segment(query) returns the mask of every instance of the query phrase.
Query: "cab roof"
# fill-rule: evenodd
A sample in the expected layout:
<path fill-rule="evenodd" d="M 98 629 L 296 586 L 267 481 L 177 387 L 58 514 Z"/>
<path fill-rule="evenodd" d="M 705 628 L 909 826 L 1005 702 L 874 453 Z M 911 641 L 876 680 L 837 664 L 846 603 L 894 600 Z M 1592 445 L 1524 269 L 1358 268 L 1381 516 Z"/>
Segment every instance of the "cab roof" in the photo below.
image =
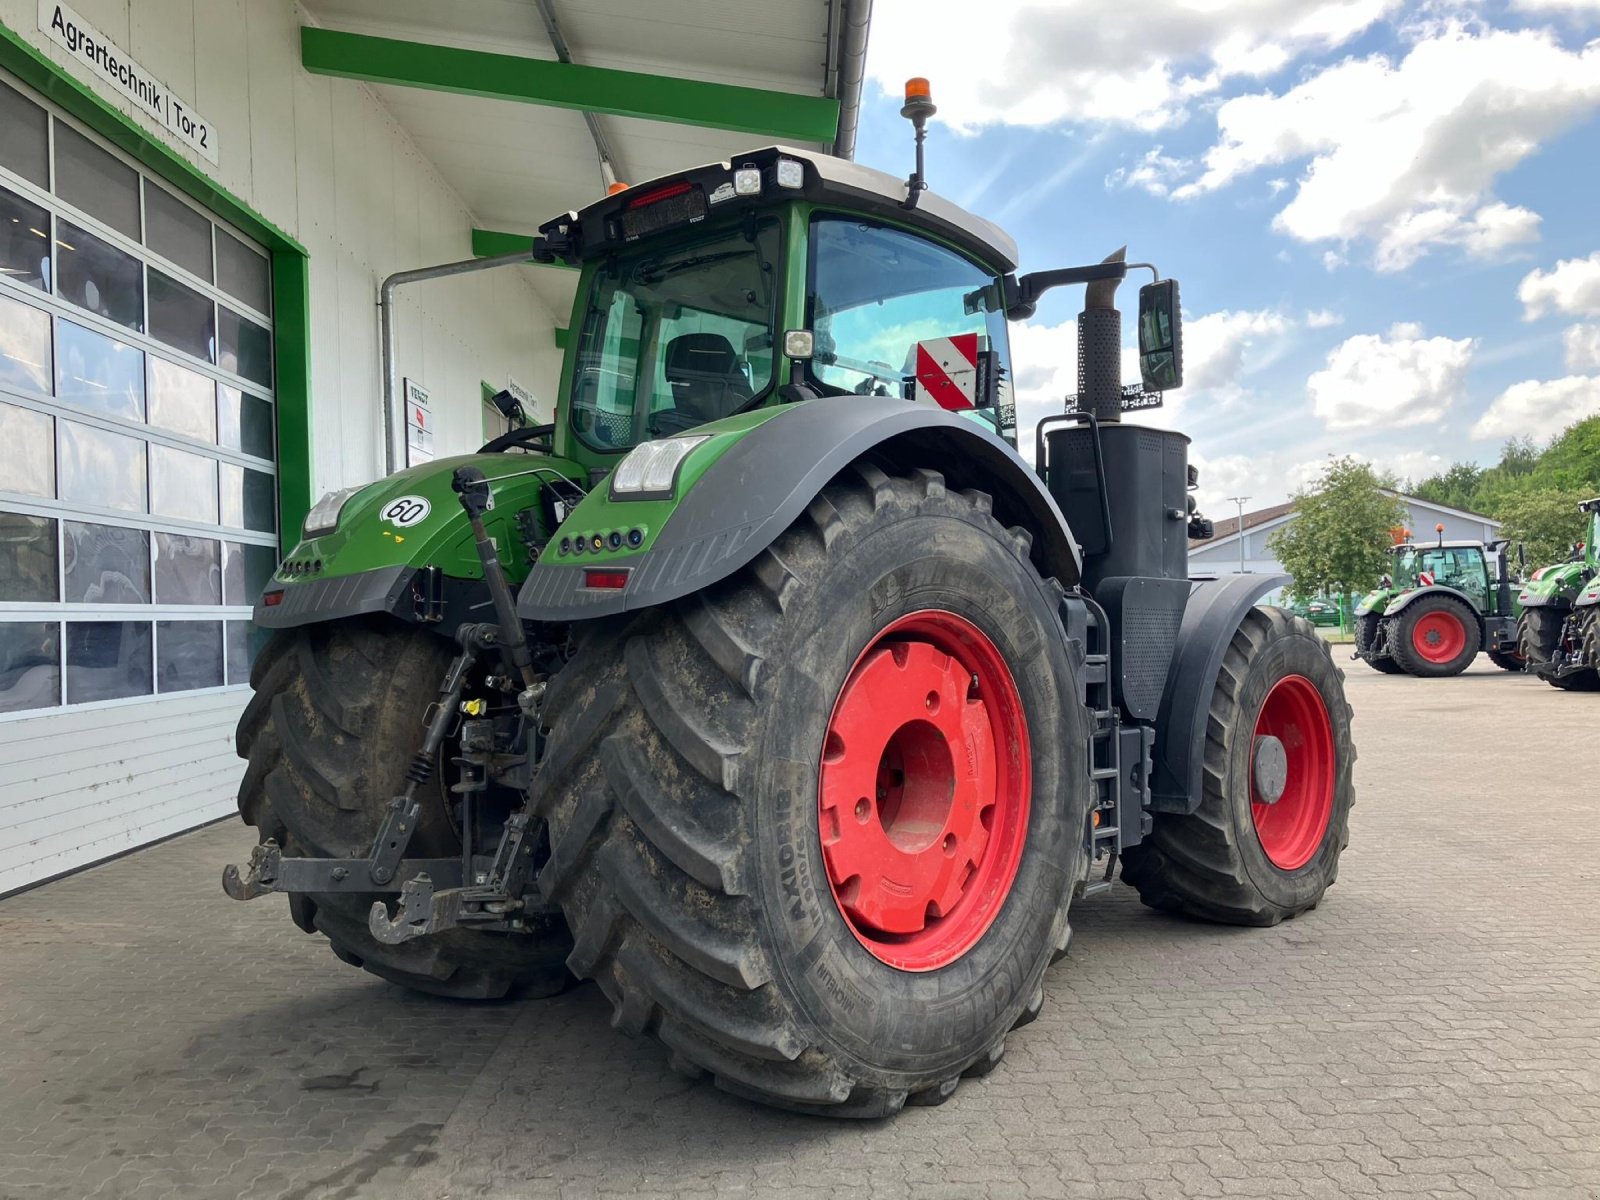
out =
<path fill-rule="evenodd" d="M 571 256 L 579 260 L 611 252 L 651 234 L 671 232 L 725 211 L 757 210 L 799 198 L 908 224 L 955 244 L 1000 274 L 1013 271 L 1017 265 L 1017 246 L 1013 239 L 995 224 L 966 211 L 933 191 L 922 191 L 914 208 L 905 208 L 906 181 L 869 167 L 822 153 L 775 145 L 634 185 L 541 225 L 542 234 L 572 239 Z M 736 171 L 754 167 L 761 175 L 760 193 L 741 196 L 733 191 Z M 779 186 L 776 167 L 781 158 L 799 163 L 803 172 L 801 187 Z M 679 201 L 671 215 L 679 219 L 643 220 L 644 209 L 673 200 Z"/>

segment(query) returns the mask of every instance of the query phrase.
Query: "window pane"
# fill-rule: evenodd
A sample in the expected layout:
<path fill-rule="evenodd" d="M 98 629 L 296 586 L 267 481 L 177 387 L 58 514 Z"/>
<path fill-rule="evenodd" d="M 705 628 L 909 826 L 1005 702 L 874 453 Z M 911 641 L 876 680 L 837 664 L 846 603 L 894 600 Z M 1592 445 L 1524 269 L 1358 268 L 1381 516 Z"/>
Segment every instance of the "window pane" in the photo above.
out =
<path fill-rule="evenodd" d="M 51 352 L 50 319 L 47 313 L 6 297 L 0 297 L 0 384 L 21 390 L 50 394 Z"/>
<path fill-rule="evenodd" d="M 58 323 L 57 396 L 63 402 L 101 413 L 141 422 L 145 414 L 144 354 L 141 350 L 63 319 Z"/>
<path fill-rule="evenodd" d="M 0 622 L 0 713 L 56 706 L 60 701 L 59 626 L 54 622 Z"/>
<path fill-rule="evenodd" d="M 253 606 L 277 566 L 277 556 L 275 548 L 268 546 L 230 542 L 224 542 L 224 603 L 230 605 Z"/>
<path fill-rule="evenodd" d="M 70 622 L 67 626 L 67 703 L 78 703 L 150 694 L 152 690 L 151 627 L 148 622 Z"/>
<path fill-rule="evenodd" d="M 268 260 L 265 256 L 251 249 L 219 227 L 216 232 L 217 285 L 223 290 L 262 313 L 270 314 L 270 292 Z"/>
<path fill-rule="evenodd" d="M 50 262 L 49 215 L 48 210 L 0 187 L 0 274 L 11 280 L 48 292 L 50 288 Z M 5 137 L 4 131 L 0 129 L 0 140 Z"/>
<path fill-rule="evenodd" d="M 47 119 L 44 110 L 4 84 L 0 82 L 0 165 L 42 188 L 49 187 L 48 162 Z"/>
<path fill-rule="evenodd" d="M 155 533 L 154 592 L 157 604 L 221 604 L 221 586 L 220 543 L 207 538 L 161 533 Z"/>
<path fill-rule="evenodd" d="M 263 646 L 270 636 L 270 630 L 263 629 L 247 621 L 227 621 L 225 628 L 225 646 L 228 683 L 234 685 L 247 684 L 250 680 L 251 669 Z"/>
<path fill-rule="evenodd" d="M 66 602 L 90 604 L 141 604 L 150 602 L 150 535 L 146 531 L 114 526 L 69 521 L 64 524 Z"/>
<path fill-rule="evenodd" d="M 267 329 L 233 312 L 225 307 L 219 306 L 219 365 L 225 369 L 269 388 L 272 382 L 272 337 Z"/>
<path fill-rule="evenodd" d="M 149 333 L 156 339 L 206 361 L 215 362 L 214 345 L 214 305 L 204 296 L 152 268 L 148 272 L 150 315 Z"/>
<path fill-rule="evenodd" d="M 221 462 L 221 525 L 272 533 L 276 528 L 274 512 L 276 500 L 273 475 Z"/>
<path fill-rule="evenodd" d="M 48 498 L 55 496 L 53 440 L 53 422 L 51 416 L 0 402 L 0 489 Z"/>
<path fill-rule="evenodd" d="M 266 459 L 273 459 L 274 419 L 272 404 L 228 385 L 219 385 L 219 443 L 224 446 Z"/>
<path fill-rule="evenodd" d="M 148 419 L 150 423 L 198 440 L 213 443 L 217 440 L 215 394 L 215 386 L 210 379 L 194 371 L 151 355 L 148 359 Z"/>
<path fill-rule="evenodd" d="M 58 119 L 55 124 L 56 194 L 79 209 L 90 214 L 131 239 L 138 240 L 140 236 L 138 177 L 135 171 Z"/>
<path fill-rule="evenodd" d="M 218 517 L 216 461 L 202 456 L 151 443 L 150 448 L 150 494 L 151 512 L 160 515 L 216 525 Z"/>
<path fill-rule="evenodd" d="M 144 183 L 145 209 L 145 244 L 152 250 L 208 282 L 213 280 L 211 254 L 211 224 L 205 217 L 146 179 Z"/>
<path fill-rule="evenodd" d="M 138 259 L 64 220 L 59 220 L 56 237 L 58 284 L 57 293 L 61 298 L 109 320 L 136 330 L 144 330 L 144 307 L 142 267 Z"/>
<path fill-rule="evenodd" d="M 157 683 L 159 692 L 168 692 L 222 686 L 223 680 L 222 622 L 159 621 L 157 625 L 158 660 Z"/>
<path fill-rule="evenodd" d="M 58 598 L 56 523 L 53 519 L 0 511 L 0 601 L 19 602 L 55 602 Z"/>
<path fill-rule="evenodd" d="M 58 436 L 60 459 L 59 498 L 70 503 L 100 506 L 142 512 L 147 510 L 144 442 L 139 439 L 90 428 L 68 421 L 58 421 Z"/>

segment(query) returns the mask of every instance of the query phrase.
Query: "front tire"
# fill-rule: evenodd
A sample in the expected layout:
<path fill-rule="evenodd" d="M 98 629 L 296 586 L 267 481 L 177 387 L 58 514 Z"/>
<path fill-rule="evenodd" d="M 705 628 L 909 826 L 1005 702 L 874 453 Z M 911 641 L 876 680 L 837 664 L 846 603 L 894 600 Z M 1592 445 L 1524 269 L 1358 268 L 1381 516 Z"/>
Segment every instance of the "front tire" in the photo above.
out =
<path fill-rule="evenodd" d="M 1408 605 L 1397 617 L 1386 618 L 1394 623 L 1389 637 L 1396 663 L 1408 674 L 1426 679 L 1458 676 L 1477 656 L 1482 640 L 1477 617 L 1466 604 L 1448 595 L 1434 594 L 1424 596 Z"/>
<path fill-rule="evenodd" d="M 1526 609 L 1519 620 L 1519 645 L 1530 664 L 1535 664 L 1535 672 L 1551 686 L 1561 690 L 1586 692 L 1600 690 L 1600 670 L 1592 668 L 1574 671 L 1558 676 L 1552 671 L 1537 671 L 1537 665 L 1549 664 L 1561 649 L 1569 610 L 1539 607 Z M 1595 663 L 1600 655 L 1600 635 L 1595 634 L 1595 621 L 1592 615 L 1585 620 L 1579 643 L 1585 648 L 1585 661 Z"/>
<path fill-rule="evenodd" d="M 1149 907 L 1230 924 L 1269 926 L 1313 908 L 1336 879 L 1339 856 L 1348 842 L 1348 816 L 1353 800 L 1352 768 L 1355 757 L 1343 680 L 1326 643 L 1306 621 L 1274 608 L 1255 608 L 1244 617 L 1228 648 L 1212 692 L 1200 804 L 1193 814 L 1156 814 L 1151 834 L 1125 854 L 1122 875 Z M 1259 759 L 1263 739 L 1276 740 L 1283 756 L 1273 768 Z M 1268 804 L 1261 801 L 1278 785 L 1282 790 Z"/>
<path fill-rule="evenodd" d="M 657 1035 L 686 1074 L 710 1074 L 721 1089 L 789 1110 L 843 1117 L 885 1117 L 908 1103 L 942 1103 L 964 1076 L 986 1073 L 1001 1059 L 1007 1034 L 1040 1011 L 1043 971 L 1068 942 L 1067 903 L 1079 878 L 1089 799 L 1084 724 L 1056 612 L 1061 590 L 1032 569 L 1026 532 L 1000 528 L 983 493 L 949 491 L 933 471 L 896 479 L 863 462 L 828 486 L 798 522 L 739 575 L 674 604 L 593 628 L 546 701 L 556 718 L 533 795 L 552 832 L 552 854 L 540 886 L 561 905 L 575 933 L 572 971 L 599 981 L 624 1031 Z"/>
<path fill-rule="evenodd" d="M 248 764 L 239 792 L 240 817 L 265 840 L 273 837 L 288 855 L 331 858 L 366 857 L 381 825 L 388 800 L 404 790 L 406 768 L 423 739 L 425 712 L 436 696 L 454 651 L 443 638 L 380 616 L 277 630 L 255 663 L 251 679 L 255 692 L 240 720 L 235 744 Z M 381 944 L 368 932 L 367 915 L 376 893 L 293 894 L 288 898 L 291 915 L 302 931 L 326 935 L 337 958 L 394 983 L 427 993 L 466 999 L 496 999 L 515 989 L 525 996 L 552 995 L 571 982 L 563 962 L 571 943 L 559 918 L 543 917 L 534 932 L 512 935 L 460 928 L 396 945 Z M 446 807 L 443 776 L 437 771 L 418 792 L 424 806 L 408 850 L 409 857 L 449 857 L 462 852 Z"/>

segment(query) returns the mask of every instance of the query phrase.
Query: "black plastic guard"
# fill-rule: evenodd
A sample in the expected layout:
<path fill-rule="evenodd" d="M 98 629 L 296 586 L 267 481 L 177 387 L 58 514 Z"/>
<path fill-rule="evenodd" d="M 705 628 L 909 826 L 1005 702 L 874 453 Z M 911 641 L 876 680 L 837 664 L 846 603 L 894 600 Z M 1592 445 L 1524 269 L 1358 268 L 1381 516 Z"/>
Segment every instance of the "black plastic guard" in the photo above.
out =
<path fill-rule="evenodd" d="M 1233 575 L 1194 584 L 1183 616 L 1156 723 L 1156 748 L 1152 800 L 1152 811 L 1188 814 L 1197 809 L 1202 793 L 1202 768 L 1206 744 L 1210 697 L 1228 645 L 1243 618 L 1261 596 L 1292 581 L 1288 575 Z"/>
<path fill-rule="evenodd" d="M 285 628 L 376 612 L 398 613 L 411 608 L 411 583 L 417 569 L 411 565 L 401 564 L 348 575 L 288 583 L 269 582 L 253 610 L 252 623 L 264 628 Z M 279 602 L 269 607 L 264 600 L 275 592 L 281 595 Z"/>
<path fill-rule="evenodd" d="M 678 505 L 652 548 L 634 564 L 625 590 L 588 590 L 583 567 L 536 564 L 521 589 L 517 611 L 527 620 L 566 621 L 611 615 L 664 603 L 705 588 L 746 565 L 779 536 L 834 477 L 855 460 L 874 451 L 911 466 L 955 472 L 994 497 L 996 515 L 1004 524 L 1027 518 L 1035 533 L 1033 556 L 1042 571 L 1069 586 L 1079 579 L 1082 564 L 1063 515 L 1035 472 L 1010 445 L 972 421 L 938 408 L 894 398 L 850 395 L 805 401 L 751 431 L 710 468 Z"/>

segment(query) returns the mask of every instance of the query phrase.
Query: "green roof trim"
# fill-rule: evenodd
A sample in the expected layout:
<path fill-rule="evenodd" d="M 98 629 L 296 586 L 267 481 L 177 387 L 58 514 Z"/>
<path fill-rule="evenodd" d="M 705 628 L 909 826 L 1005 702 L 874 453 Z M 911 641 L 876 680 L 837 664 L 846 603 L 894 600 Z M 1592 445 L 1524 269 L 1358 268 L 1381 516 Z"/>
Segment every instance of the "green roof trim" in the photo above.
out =
<path fill-rule="evenodd" d="M 376 83 L 419 88 L 748 133 L 762 137 L 828 143 L 836 137 L 840 105 L 836 99 L 437 45 L 302 26 L 301 63 L 308 72 Z"/>

